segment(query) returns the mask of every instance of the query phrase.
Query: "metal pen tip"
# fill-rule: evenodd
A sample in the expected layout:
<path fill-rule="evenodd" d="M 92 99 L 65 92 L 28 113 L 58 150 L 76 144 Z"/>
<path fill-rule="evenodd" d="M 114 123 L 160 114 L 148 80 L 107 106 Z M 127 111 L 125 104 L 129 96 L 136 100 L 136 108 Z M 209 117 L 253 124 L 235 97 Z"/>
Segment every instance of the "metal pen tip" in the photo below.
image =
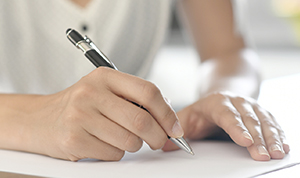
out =
<path fill-rule="evenodd" d="M 183 137 L 177 138 L 170 138 L 172 137 L 168 138 L 179 147 L 188 153 L 192 155 L 195 155 L 190 146 Z"/>
<path fill-rule="evenodd" d="M 190 151 L 189 153 L 194 156 L 195 155 L 193 151 Z"/>

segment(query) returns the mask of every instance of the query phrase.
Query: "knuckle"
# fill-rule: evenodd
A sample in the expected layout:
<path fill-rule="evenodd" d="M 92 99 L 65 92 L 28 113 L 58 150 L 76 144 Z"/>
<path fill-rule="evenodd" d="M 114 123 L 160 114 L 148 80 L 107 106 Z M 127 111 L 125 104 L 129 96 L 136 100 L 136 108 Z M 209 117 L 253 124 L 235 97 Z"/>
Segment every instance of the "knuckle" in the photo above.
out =
<path fill-rule="evenodd" d="M 226 113 L 230 116 L 233 117 L 237 118 L 241 118 L 241 116 L 239 112 L 235 110 L 229 109 L 228 112 L 226 112 L 225 114 L 226 116 Z"/>
<path fill-rule="evenodd" d="M 221 92 L 215 92 L 211 94 L 212 96 L 213 97 L 217 99 L 215 100 L 221 100 L 221 101 L 226 99 L 227 97 L 227 95 L 225 93 Z"/>
<path fill-rule="evenodd" d="M 85 76 L 88 80 L 89 81 L 94 82 L 96 77 L 97 81 L 101 81 L 102 85 L 108 84 L 110 82 L 113 70 L 114 69 L 111 69 L 107 67 L 99 67 L 97 68 L 90 73 L 89 75 Z"/>
<path fill-rule="evenodd" d="M 281 142 L 279 136 L 275 135 L 267 135 L 269 136 L 265 136 L 265 140 L 270 143 L 267 144 L 274 143 L 281 144 Z"/>
<path fill-rule="evenodd" d="M 240 113 L 237 112 L 237 111 L 227 107 L 223 109 L 218 112 L 215 113 L 217 113 L 216 116 L 217 120 L 216 118 L 216 124 L 220 126 L 224 126 L 228 125 L 229 122 L 227 121 L 232 118 L 233 118 L 237 119 L 236 118 L 240 119 L 241 117 Z"/>
<path fill-rule="evenodd" d="M 175 123 L 177 121 L 175 120 L 169 119 L 171 118 L 175 118 L 175 114 L 173 110 L 172 109 L 168 109 L 165 113 L 161 119 L 161 122 L 171 122 Z"/>
<path fill-rule="evenodd" d="M 262 107 L 258 105 L 256 105 L 255 108 L 257 111 L 258 112 L 265 116 L 266 117 L 268 117 L 274 119 L 274 116 L 268 111 Z"/>
<path fill-rule="evenodd" d="M 261 124 L 261 122 L 259 120 L 254 114 L 250 113 L 245 113 L 247 114 L 242 115 L 242 117 L 244 121 L 245 122 L 253 124 L 251 125 L 260 126 Z"/>
<path fill-rule="evenodd" d="M 221 108 L 220 110 L 216 112 L 219 117 L 227 117 L 225 118 L 229 117 L 232 117 L 241 118 L 241 117 L 240 113 L 236 110 L 230 107 L 224 106 L 226 107 Z"/>
<path fill-rule="evenodd" d="M 285 133 L 281 128 L 279 130 L 278 128 L 278 132 L 281 138 L 286 138 Z"/>
<path fill-rule="evenodd" d="M 76 85 L 78 86 L 72 91 L 71 96 L 72 99 L 70 99 L 74 102 L 78 102 L 89 99 L 89 98 L 93 98 L 93 94 L 95 93 L 95 89 L 91 84 L 84 82 L 83 81 L 80 85 Z"/>
<path fill-rule="evenodd" d="M 141 132 L 148 131 L 151 127 L 152 123 L 151 120 L 147 114 L 146 111 L 140 110 L 141 111 L 137 112 L 133 120 L 133 124 L 134 128 L 139 132 Z"/>
<path fill-rule="evenodd" d="M 239 97 L 235 97 L 234 100 L 239 103 L 247 103 L 247 100 L 245 98 L 241 97 L 237 96 Z"/>
<path fill-rule="evenodd" d="M 126 137 L 125 141 L 125 145 L 126 151 L 132 152 L 136 152 L 137 151 L 141 148 L 143 143 L 141 139 L 133 134 L 131 134 L 129 133 Z"/>
<path fill-rule="evenodd" d="M 284 143 L 286 140 L 286 139 L 285 135 L 280 134 L 282 135 L 279 136 L 281 141 Z"/>
<path fill-rule="evenodd" d="M 277 128 L 279 127 L 274 123 L 275 122 L 268 118 L 264 118 L 266 119 L 262 119 L 261 123 L 262 121 L 262 125 L 269 127 L 273 127 L 274 128 L 279 129 L 281 128 Z"/>
<path fill-rule="evenodd" d="M 270 115 L 269 116 L 270 113 L 262 107 L 258 105 L 257 105 L 253 108 L 255 108 L 256 112 L 261 113 L 261 114 L 269 117 Z"/>
<path fill-rule="evenodd" d="M 111 69 L 107 67 L 99 67 L 97 68 L 91 72 L 91 75 L 86 75 L 89 76 L 94 77 L 95 74 L 95 77 L 99 78 L 103 78 L 103 79 L 107 78 L 107 76 L 111 75 L 107 73 L 109 73 L 113 70 L 109 70 Z"/>
<path fill-rule="evenodd" d="M 144 97 L 145 95 L 145 99 L 146 101 L 144 102 L 149 102 L 153 99 L 159 96 L 161 96 L 161 93 L 157 86 L 151 82 L 145 81 L 146 82 L 142 82 L 142 90 L 141 90 L 143 94 Z"/>

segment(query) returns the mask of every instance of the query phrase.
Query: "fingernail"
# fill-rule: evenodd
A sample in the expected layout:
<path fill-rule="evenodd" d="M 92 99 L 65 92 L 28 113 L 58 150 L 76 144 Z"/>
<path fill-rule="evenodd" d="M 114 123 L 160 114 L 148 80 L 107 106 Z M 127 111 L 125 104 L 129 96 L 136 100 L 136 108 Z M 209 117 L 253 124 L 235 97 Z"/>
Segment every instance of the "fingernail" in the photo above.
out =
<path fill-rule="evenodd" d="M 183 129 L 182 128 L 178 120 L 177 120 L 173 126 L 172 131 L 174 136 L 176 136 L 176 138 L 181 137 L 184 135 Z"/>
<path fill-rule="evenodd" d="M 252 143 L 254 143 L 254 141 L 250 133 L 246 131 L 244 131 L 243 134 L 243 136 L 247 139 L 251 140 Z"/>
<path fill-rule="evenodd" d="M 277 144 L 273 144 L 270 148 L 270 149 L 272 152 L 275 151 L 279 151 L 283 153 L 284 153 L 284 152 L 281 147 Z"/>
<path fill-rule="evenodd" d="M 268 152 L 264 146 L 258 146 L 258 151 L 260 155 L 265 155 L 269 157 L 270 157 L 269 153 Z"/>

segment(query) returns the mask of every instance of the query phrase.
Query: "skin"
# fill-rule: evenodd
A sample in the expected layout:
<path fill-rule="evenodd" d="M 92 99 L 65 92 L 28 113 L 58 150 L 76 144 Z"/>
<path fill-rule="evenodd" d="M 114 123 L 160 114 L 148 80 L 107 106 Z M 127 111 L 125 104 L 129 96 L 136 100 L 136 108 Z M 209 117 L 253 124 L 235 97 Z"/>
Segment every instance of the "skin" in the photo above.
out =
<path fill-rule="evenodd" d="M 178 148 L 167 139 L 167 135 L 177 138 L 183 135 L 183 129 L 185 133 L 185 137 L 189 139 L 199 139 L 218 134 L 223 130 L 238 144 L 247 148 L 252 158 L 256 160 L 265 161 L 272 158 L 281 159 L 289 151 L 289 147 L 286 143 L 284 134 L 271 114 L 259 106 L 253 98 L 257 95 L 260 81 L 258 75 L 257 59 L 253 52 L 245 47 L 242 37 L 234 31 L 233 15 L 229 0 L 183 0 L 181 4 L 184 20 L 191 33 L 205 69 L 202 74 L 203 78 L 199 100 L 176 113 L 174 111 L 156 86 L 152 83 L 137 77 L 104 67 L 97 68 L 70 87 L 60 92 L 49 95 L 32 95 L 0 94 L 0 131 L 0 148 L 30 152 L 46 155 L 56 158 L 74 161 L 85 158 L 93 158 L 103 160 L 120 160 L 123 156 L 125 151 L 136 152 L 141 148 L 143 139 L 152 149 L 174 150 Z M 90 1 L 72 1 L 84 9 Z M 130 101 L 137 103 L 147 108 L 148 112 L 134 105 Z"/>
<path fill-rule="evenodd" d="M 177 116 L 170 106 L 164 99 L 159 89 L 153 84 L 137 77 L 130 75 L 106 67 L 102 67 L 95 70 L 70 87 L 58 93 L 51 95 L 0 95 L 1 100 L 0 111 L 0 117 L 2 133 L 0 137 L 2 148 L 32 152 L 47 155 L 53 157 L 75 161 L 85 158 L 94 158 L 104 160 L 120 160 L 123 156 L 125 151 L 133 152 L 137 151 L 141 148 L 143 139 L 152 149 L 161 149 L 167 140 L 167 134 L 173 137 L 183 136 L 183 132 L 179 124 Z M 129 102 L 128 100 L 138 103 L 144 106 L 149 112 L 146 111 Z"/>

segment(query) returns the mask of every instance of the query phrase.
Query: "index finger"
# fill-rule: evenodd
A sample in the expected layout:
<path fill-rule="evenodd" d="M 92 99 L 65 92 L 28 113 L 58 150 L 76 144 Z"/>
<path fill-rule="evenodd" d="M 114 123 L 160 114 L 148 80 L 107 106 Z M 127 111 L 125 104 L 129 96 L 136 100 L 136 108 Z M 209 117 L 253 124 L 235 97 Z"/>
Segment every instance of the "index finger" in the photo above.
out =
<path fill-rule="evenodd" d="M 135 76 L 124 73 L 107 68 L 102 70 L 105 72 L 107 77 L 112 80 L 106 82 L 109 88 L 112 92 L 129 100 L 143 106 L 155 119 L 167 134 L 171 137 L 175 138 L 182 137 L 184 133 L 182 128 L 178 120 L 178 118 L 175 112 L 169 104 L 165 100 L 161 92 L 158 87 L 154 84 L 148 81 L 142 79 Z M 111 81 L 119 81 L 117 82 L 109 82 Z"/>

